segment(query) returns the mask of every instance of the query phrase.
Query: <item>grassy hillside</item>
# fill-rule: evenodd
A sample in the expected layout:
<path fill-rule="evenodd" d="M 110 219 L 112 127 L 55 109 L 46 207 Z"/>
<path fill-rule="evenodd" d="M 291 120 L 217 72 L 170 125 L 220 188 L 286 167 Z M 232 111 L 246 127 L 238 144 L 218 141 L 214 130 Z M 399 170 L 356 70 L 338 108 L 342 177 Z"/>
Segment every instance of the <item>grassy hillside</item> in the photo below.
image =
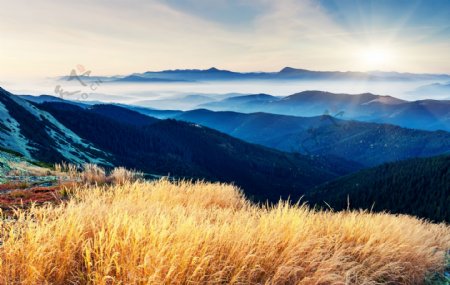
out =
<path fill-rule="evenodd" d="M 444 269 L 445 251 L 450 248 L 450 228 L 445 225 L 430 224 L 411 217 L 357 212 L 316 212 L 305 207 L 280 204 L 271 208 L 262 208 L 249 204 L 232 185 L 181 182 L 177 183 L 163 180 L 151 183 L 140 182 L 107 188 L 77 188 L 65 203 L 15 212 L 15 219 L 2 219 L 0 223 L 0 284 L 389 284 L 421 284 L 429 276 Z"/>
<path fill-rule="evenodd" d="M 409 214 L 433 220 L 450 222 L 450 154 L 436 157 L 412 159 L 383 165 L 348 175 L 315 188 L 307 194 L 305 199 L 314 204 L 329 205 L 336 210 L 351 208 L 358 209 L 372 209 L 376 211 L 388 211 L 392 213 Z"/>

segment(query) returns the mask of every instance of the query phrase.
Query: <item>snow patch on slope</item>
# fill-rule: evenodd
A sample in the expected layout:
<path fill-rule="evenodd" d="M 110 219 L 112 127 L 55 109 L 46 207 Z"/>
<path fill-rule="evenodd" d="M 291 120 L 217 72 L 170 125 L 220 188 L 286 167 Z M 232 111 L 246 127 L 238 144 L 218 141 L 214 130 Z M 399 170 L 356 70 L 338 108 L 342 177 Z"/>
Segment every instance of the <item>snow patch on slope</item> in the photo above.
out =
<path fill-rule="evenodd" d="M 103 159 L 95 157 L 84 150 L 90 150 L 102 153 L 106 156 L 109 156 L 92 145 L 84 142 L 79 136 L 63 125 L 51 115 L 48 113 L 39 109 L 27 101 L 17 96 L 10 94 L 8 94 L 12 100 L 27 110 L 36 119 L 45 123 L 47 127 L 46 131 L 49 135 L 56 143 L 57 147 L 57 151 L 67 159 L 74 163 L 81 164 L 87 162 L 99 164 L 110 165 L 112 164 Z M 9 139 L 16 148 L 12 148 L 11 146 L 5 146 L 22 153 L 26 156 L 31 158 L 29 150 L 32 149 L 28 144 L 28 140 L 20 134 L 20 126 L 18 122 L 11 117 L 7 111 L 6 107 L 2 105 L 5 112 L 1 109 L 1 114 L 8 114 L 9 117 L 1 120 L 4 122 L 9 118 L 12 123 L 12 127 L 8 126 L 13 131 Z"/>
<path fill-rule="evenodd" d="M 20 126 L 18 122 L 10 115 L 6 107 L 0 101 L 0 121 L 10 130 L 0 130 L 0 141 L 2 146 L 8 149 L 16 151 L 22 154 L 28 158 L 31 158 L 30 150 L 34 149 L 29 145 L 29 141 L 20 133 Z"/>

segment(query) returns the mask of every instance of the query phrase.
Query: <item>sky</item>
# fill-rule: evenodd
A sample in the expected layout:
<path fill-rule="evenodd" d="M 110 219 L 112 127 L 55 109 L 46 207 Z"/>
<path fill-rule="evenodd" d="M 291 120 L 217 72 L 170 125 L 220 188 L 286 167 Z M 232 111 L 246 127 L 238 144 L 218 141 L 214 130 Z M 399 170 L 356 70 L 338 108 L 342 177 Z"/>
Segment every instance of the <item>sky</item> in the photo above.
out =
<path fill-rule="evenodd" d="M 0 19 L 0 81 L 11 78 L 46 77 L 66 75 L 76 66 L 81 65 L 92 71 L 92 75 L 115 75 L 152 70 L 195 68 L 204 69 L 214 67 L 238 71 L 277 71 L 286 66 L 316 70 L 353 70 L 357 71 L 378 70 L 424 73 L 450 73 L 450 0 L 375 0 L 190 0 L 42 0 L 38 1 L 18 0 L 11 1 L 1 0 Z"/>

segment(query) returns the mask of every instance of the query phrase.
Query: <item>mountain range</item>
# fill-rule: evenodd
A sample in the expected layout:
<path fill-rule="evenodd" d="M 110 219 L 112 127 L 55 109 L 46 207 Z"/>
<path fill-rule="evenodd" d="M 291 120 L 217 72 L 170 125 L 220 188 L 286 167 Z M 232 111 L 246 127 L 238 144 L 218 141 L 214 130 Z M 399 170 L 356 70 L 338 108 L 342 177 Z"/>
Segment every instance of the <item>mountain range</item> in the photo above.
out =
<path fill-rule="evenodd" d="M 278 97 L 265 94 L 259 94 L 233 97 L 200 105 L 197 107 L 217 111 L 233 111 L 245 113 L 259 112 L 306 117 L 325 115 L 329 115 L 344 119 L 349 119 L 370 122 L 394 124 L 400 126 L 410 128 L 428 130 L 443 130 L 450 131 L 450 100 L 430 100 L 408 101 L 389 96 L 382 96 L 369 93 L 352 95 L 348 94 L 341 94 L 319 91 L 305 91 L 285 97 Z"/>
<path fill-rule="evenodd" d="M 434 83 L 421 86 L 412 91 L 408 93 L 413 95 L 420 94 L 428 94 L 428 96 L 433 97 L 442 97 L 447 100 L 450 100 L 450 82 L 446 82 L 448 83 Z"/>
<path fill-rule="evenodd" d="M 314 71 L 289 67 L 285 67 L 277 72 L 238 72 L 218 69 L 213 67 L 208 69 L 181 69 L 157 71 L 150 71 L 122 76 L 102 77 L 97 76 L 93 77 L 84 76 L 82 80 L 101 80 L 105 82 L 130 83 L 169 83 L 184 82 L 207 81 L 253 80 L 354 80 L 377 81 L 400 81 L 423 80 L 450 80 L 450 76 L 445 74 L 420 74 L 376 71 L 366 72 L 353 72 L 349 71 L 345 72 L 337 71 Z M 69 79 L 69 76 L 64 76 L 59 79 L 65 80 Z"/>
<path fill-rule="evenodd" d="M 2 89 L 0 93 L 0 114 L 1 118 L 0 133 L 0 147 L 17 151 L 30 159 L 52 163 L 63 160 L 76 163 L 91 162 L 106 166 L 118 165 L 136 169 L 155 175 L 168 175 L 179 178 L 200 179 L 233 183 L 243 188 L 246 194 L 255 200 L 267 200 L 276 201 L 281 197 L 300 197 L 306 189 L 362 168 L 359 164 L 333 157 L 307 156 L 299 154 L 287 153 L 248 143 L 211 129 L 194 124 L 172 120 L 161 120 L 149 117 L 123 107 L 111 105 L 83 107 L 68 103 L 58 102 L 31 103 Z"/>
<path fill-rule="evenodd" d="M 163 99 L 143 100 L 133 103 L 133 105 L 117 104 L 144 114 L 161 118 L 169 118 L 181 113 L 180 110 L 208 109 L 214 111 L 231 111 L 243 113 L 252 113 L 259 112 L 302 117 L 310 117 L 328 115 L 340 119 L 396 125 L 407 128 L 433 131 L 438 130 L 450 131 L 450 100 L 428 100 L 408 101 L 389 96 L 376 95 L 371 93 L 357 94 L 341 94 L 319 91 L 305 91 L 283 97 L 266 94 L 238 94 L 234 93 L 217 95 L 209 94 L 192 94 Z M 61 98 L 50 96 L 23 96 L 22 98 L 39 103 L 44 101 L 48 102 L 61 101 Z M 100 102 L 76 101 L 64 101 L 80 106 L 97 104 Z"/>
<path fill-rule="evenodd" d="M 262 113 L 254 113 L 248 114 L 232 112 L 215 112 L 203 109 L 177 113 L 173 118 L 198 124 L 212 128 L 249 142 L 259 144 L 284 151 L 318 155 L 332 155 L 351 159 L 365 166 L 374 166 L 385 162 L 401 160 L 414 157 L 432 156 L 450 152 L 450 133 L 443 131 L 424 131 L 404 128 L 392 125 L 341 120 L 328 115 L 316 117 L 300 117 Z"/>
<path fill-rule="evenodd" d="M 315 155 L 339 157 L 352 160 L 364 166 L 374 166 L 385 162 L 396 161 L 416 157 L 427 157 L 450 152 L 450 133 L 445 131 L 427 131 L 405 128 L 383 123 L 372 123 L 350 120 L 343 120 L 335 116 L 325 115 L 310 117 L 302 117 L 263 113 L 242 113 L 227 111 L 216 112 L 203 109 L 182 112 L 174 110 L 159 110 L 122 104 L 112 105 L 80 105 L 81 103 L 43 97 L 32 97 L 33 102 L 61 102 L 72 103 L 83 108 L 102 109 L 109 110 L 111 118 L 126 117 L 122 115 L 117 115 L 112 106 L 118 106 L 144 115 L 161 119 L 173 119 L 193 123 L 214 129 L 245 141 L 288 152 L 300 153 L 306 155 Z M 273 100 L 273 96 L 263 94 L 253 95 L 228 97 L 225 101 L 230 102 L 263 102 Z M 139 120 L 135 119 L 137 125 Z M 188 96 L 186 100 L 192 97 Z"/>

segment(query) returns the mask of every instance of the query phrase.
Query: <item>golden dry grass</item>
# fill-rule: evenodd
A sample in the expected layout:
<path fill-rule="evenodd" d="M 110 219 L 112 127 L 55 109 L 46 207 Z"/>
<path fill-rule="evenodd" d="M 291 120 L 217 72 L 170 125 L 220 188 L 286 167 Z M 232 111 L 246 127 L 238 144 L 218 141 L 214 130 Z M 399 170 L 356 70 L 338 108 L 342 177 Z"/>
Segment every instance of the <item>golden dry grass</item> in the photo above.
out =
<path fill-rule="evenodd" d="M 123 184 L 131 181 L 135 181 L 144 177 L 144 174 L 135 170 L 129 170 L 123 167 L 118 167 L 113 169 L 107 179 L 109 183 L 110 182 L 116 184 Z"/>
<path fill-rule="evenodd" d="M 88 163 L 78 166 L 73 164 L 62 162 L 63 163 L 53 165 L 55 170 L 51 173 L 60 177 L 67 177 L 70 179 L 81 182 L 85 184 L 99 184 L 101 185 L 107 183 L 119 184 L 123 184 L 127 182 L 133 182 L 137 180 L 142 179 L 144 175 L 143 173 L 135 170 L 129 170 L 123 167 L 117 167 L 113 169 L 108 173 L 103 167 L 93 164 Z"/>
<path fill-rule="evenodd" d="M 93 183 L 102 184 L 106 183 L 107 179 L 107 175 L 105 169 L 96 165 L 97 164 L 84 164 L 83 166 L 83 170 L 79 173 L 82 181 L 85 183 L 91 184 Z"/>
<path fill-rule="evenodd" d="M 113 186 L 82 188 L 75 190 L 72 197 L 66 204 L 37 207 L 17 212 L 17 221 L 2 221 L 0 234 L 3 244 L 0 248 L 0 284 L 421 284 L 428 273 L 443 270 L 445 252 L 450 246 L 450 228 L 445 225 L 430 224 L 411 217 L 357 212 L 317 212 L 302 206 L 291 206 L 282 203 L 274 207 L 260 207 L 249 204 L 233 186 L 218 184 L 161 181 L 154 182 L 139 182 Z"/>
<path fill-rule="evenodd" d="M 80 174 L 79 173 L 76 165 L 64 162 L 60 163 L 58 163 L 54 165 L 55 172 L 54 174 L 58 176 L 67 176 L 72 179 L 74 179 L 79 178 Z"/>

